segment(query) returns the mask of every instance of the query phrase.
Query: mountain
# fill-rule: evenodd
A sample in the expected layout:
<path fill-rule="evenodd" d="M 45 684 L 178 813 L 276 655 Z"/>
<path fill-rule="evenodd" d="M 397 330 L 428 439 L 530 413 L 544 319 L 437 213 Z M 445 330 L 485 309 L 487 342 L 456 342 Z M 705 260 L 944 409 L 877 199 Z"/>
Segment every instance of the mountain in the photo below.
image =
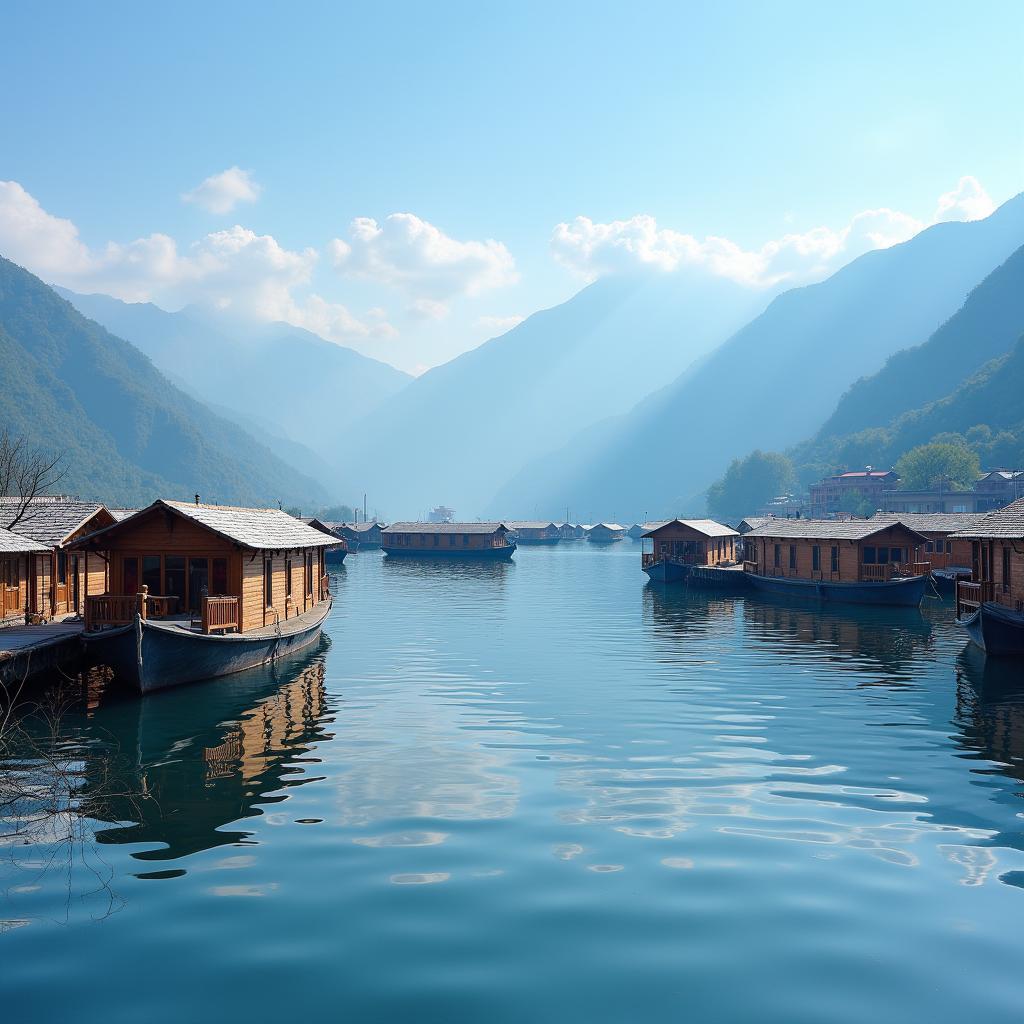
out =
<path fill-rule="evenodd" d="M 327 341 L 306 330 L 283 323 L 263 323 L 193 307 L 171 313 L 149 303 L 128 303 L 103 295 L 82 295 L 58 289 L 79 311 L 139 348 L 155 365 L 183 389 L 250 429 L 254 420 L 260 424 L 262 440 L 284 458 L 297 459 L 315 472 L 319 464 L 294 448 L 297 443 L 317 453 L 320 468 L 341 462 L 352 424 L 406 386 L 412 378 L 393 367 Z"/>
<path fill-rule="evenodd" d="M 455 507 L 463 517 L 477 516 L 496 489 L 526 462 L 561 445 L 574 432 L 606 416 L 626 411 L 661 380 L 669 379 L 701 357 L 762 307 L 769 297 L 720 278 L 688 279 L 669 274 L 653 277 L 604 279 L 590 286 L 562 305 L 537 313 L 503 335 L 421 376 L 359 424 L 359 432 L 374 442 L 353 455 L 352 477 L 392 514 L 414 514 L 439 502 Z"/>
<path fill-rule="evenodd" d="M 189 499 L 196 492 L 215 502 L 268 505 L 280 501 L 299 505 L 323 501 L 329 496 L 321 485 L 293 470 L 248 434 L 179 390 L 140 351 L 84 316 L 33 275 L 0 256 L 0 364 L 3 368 L 4 386 L 0 391 L 0 426 L 48 450 L 64 453 L 66 472 L 61 489 L 116 505 L 135 506 L 159 496 Z"/>
<path fill-rule="evenodd" d="M 1023 245 L 970 293 L 963 306 L 924 343 L 895 353 L 875 375 L 858 380 L 841 399 L 836 409 L 818 433 L 820 438 L 853 433 L 864 429 L 888 424 L 902 413 L 944 397 L 988 361 L 1004 354 L 1015 344 L 1024 328 L 1024 249 Z"/>
<path fill-rule="evenodd" d="M 1024 240 L 1024 198 L 1021 194 L 981 221 L 936 224 L 905 243 L 864 255 L 820 283 L 785 292 L 699 366 L 640 403 L 617 426 L 602 446 L 577 438 L 557 456 L 527 468 L 502 489 L 488 511 L 511 516 L 529 508 L 550 515 L 568 506 L 600 514 L 613 509 L 624 519 L 699 511 L 702 493 L 732 460 L 754 449 L 782 450 L 817 432 L 853 381 L 878 371 L 896 351 L 923 342 L 963 304 L 967 293 L 1010 256 Z"/>

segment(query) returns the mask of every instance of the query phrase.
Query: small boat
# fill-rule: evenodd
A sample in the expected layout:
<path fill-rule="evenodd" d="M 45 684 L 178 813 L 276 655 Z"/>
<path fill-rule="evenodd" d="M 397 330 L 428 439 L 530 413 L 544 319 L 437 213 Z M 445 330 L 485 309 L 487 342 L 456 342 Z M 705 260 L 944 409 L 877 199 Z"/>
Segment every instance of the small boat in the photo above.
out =
<path fill-rule="evenodd" d="M 84 635 L 89 661 L 113 669 L 116 679 L 127 682 L 144 695 L 159 690 L 273 664 L 280 658 L 303 650 L 319 640 L 323 623 L 332 608 L 329 598 L 313 609 L 281 623 L 240 634 L 205 634 L 193 629 L 189 620 L 144 620 L 137 615 L 130 625 Z"/>
<path fill-rule="evenodd" d="M 910 607 L 919 607 L 929 584 L 929 577 L 925 574 L 892 579 L 884 582 L 830 582 L 758 575 L 746 572 L 747 582 L 754 590 L 765 593 L 836 603 Z"/>
<path fill-rule="evenodd" d="M 985 602 L 980 605 L 976 611 L 957 620 L 966 631 L 971 640 L 987 654 L 998 657 L 1013 656 L 1024 657 L 1024 613 L 1018 612 L 995 602 Z"/>
<path fill-rule="evenodd" d="M 505 524 L 517 544 L 529 546 L 552 546 L 558 544 L 562 538 L 558 526 L 552 522 L 536 521 L 507 521 Z"/>
<path fill-rule="evenodd" d="M 932 579 L 938 593 L 943 596 L 955 597 L 957 582 L 961 580 L 970 580 L 972 573 L 970 568 L 954 567 L 939 569 L 932 569 Z"/>

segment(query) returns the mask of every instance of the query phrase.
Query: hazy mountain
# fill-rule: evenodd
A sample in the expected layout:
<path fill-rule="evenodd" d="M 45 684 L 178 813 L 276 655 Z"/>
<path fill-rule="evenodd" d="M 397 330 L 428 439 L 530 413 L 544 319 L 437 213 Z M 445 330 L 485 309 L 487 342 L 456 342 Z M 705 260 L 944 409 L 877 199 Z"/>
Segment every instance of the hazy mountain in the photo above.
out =
<path fill-rule="evenodd" d="M 423 375 L 358 425 L 360 434 L 374 443 L 362 446 L 363 459 L 354 452 L 353 478 L 361 490 L 370 490 L 375 504 L 395 514 L 414 514 L 440 501 L 456 508 L 460 515 L 476 516 L 497 488 L 524 463 L 559 446 L 576 431 L 604 417 L 626 411 L 645 394 L 705 354 L 769 301 L 765 293 L 755 293 L 722 279 L 685 280 L 674 274 L 640 279 L 606 279 L 593 284 L 562 305 L 535 314 L 509 332 Z"/>
<path fill-rule="evenodd" d="M 35 276 L 0 257 L 0 358 L 4 385 L 0 392 L 0 426 L 54 452 L 64 452 L 67 474 L 61 484 L 62 489 L 116 505 L 134 505 L 162 497 L 188 498 L 197 491 L 210 501 L 269 505 L 278 501 L 310 505 L 328 497 L 324 487 L 287 466 L 251 436 L 178 389 L 139 350 L 84 316 Z"/>
<path fill-rule="evenodd" d="M 342 463 L 351 425 L 404 387 L 412 378 L 391 366 L 329 342 L 308 331 L 282 323 L 265 323 L 192 307 L 171 314 L 149 303 L 128 304 L 104 295 L 82 295 L 59 289 L 81 312 L 141 349 L 162 371 L 196 397 L 219 408 L 247 427 L 255 422 L 261 425 L 264 441 L 284 457 L 294 458 L 298 443 L 333 465 Z M 299 454 L 299 460 L 311 471 L 317 471 L 317 463 Z M 291 442 L 292 447 L 276 443 L 281 439 Z"/>
<path fill-rule="evenodd" d="M 730 460 L 756 448 L 782 450 L 817 431 L 854 380 L 878 371 L 897 350 L 922 343 L 965 302 L 965 296 L 1024 242 L 1024 194 L 1008 202 L 984 221 L 936 224 L 903 244 L 865 254 L 823 282 L 782 293 L 762 314 L 740 330 L 699 367 L 640 403 L 593 452 L 576 440 L 557 457 L 527 468 L 502 489 L 489 510 L 509 516 L 530 510 L 549 516 L 567 505 L 600 513 L 613 509 L 623 518 L 699 510 L 698 495 L 725 469 Z"/>
<path fill-rule="evenodd" d="M 1015 344 L 1024 329 L 1024 250 L 1023 246 L 972 291 L 963 306 L 923 344 L 903 350 L 892 356 L 877 374 L 857 381 L 842 399 L 819 433 L 820 437 L 848 434 L 870 427 L 887 425 L 901 413 L 945 396 L 989 360 L 1004 354 Z"/>

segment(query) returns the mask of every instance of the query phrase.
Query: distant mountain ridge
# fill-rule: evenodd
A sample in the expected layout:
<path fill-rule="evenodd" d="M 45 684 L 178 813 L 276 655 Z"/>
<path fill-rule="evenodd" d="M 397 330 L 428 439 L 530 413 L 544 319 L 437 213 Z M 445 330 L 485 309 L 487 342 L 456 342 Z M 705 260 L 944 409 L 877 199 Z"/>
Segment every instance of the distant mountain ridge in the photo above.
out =
<path fill-rule="evenodd" d="M 394 514 L 413 515 L 440 502 L 471 518 L 479 514 L 493 494 L 522 464 L 556 448 L 577 431 L 609 415 L 624 412 L 666 376 L 670 378 L 701 358 L 766 304 L 771 294 L 757 293 L 722 278 L 688 278 L 668 274 L 651 277 L 602 278 L 557 307 L 536 313 L 512 330 L 424 374 L 357 424 L 360 433 L 374 442 L 353 455 L 352 473 Z"/>
<path fill-rule="evenodd" d="M 528 466 L 499 491 L 487 510 L 491 514 L 515 515 L 527 508 L 550 514 L 567 506 L 600 514 L 606 509 L 631 519 L 647 513 L 652 517 L 701 511 L 700 494 L 732 460 L 756 448 L 784 450 L 819 430 L 854 381 L 878 371 L 895 352 L 924 341 L 962 305 L 967 294 L 1024 243 L 1024 198 L 1023 194 L 1006 203 L 986 220 L 937 224 L 904 243 L 863 255 L 822 282 L 783 293 L 759 316 L 740 330 L 699 366 L 638 404 L 613 427 L 576 436 L 562 451 Z"/>
<path fill-rule="evenodd" d="M 78 310 L 143 351 L 163 372 L 194 396 L 217 407 L 248 430 L 258 421 L 264 441 L 284 458 L 296 458 L 315 470 L 318 462 L 296 453 L 295 444 L 316 452 L 322 472 L 342 461 L 350 427 L 406 386 L 413 378 L 394 367 L 328 341 L 308 331 L 283 323 L 262 323 L 193 307 L 171 313 L 149 303 L 127 303 L 101 294 L 83 295 L 57 288 Z M 278 437 L 288 443 L 277 445 Z"/>
<path fill-rule="evenodd" d="M 63 490 L 116 505 L 134 506 L 159 496 L 188 499 L 198 491 L 208 501 L 259 505 L 315 503 L 331 497 L 326 487 L 292 469 L 246 433 L 176 388 L 140 351 L 83 315 L 32 274 L 0 256 L 0 364 L 3 368 L 4 386 L 0 391 L 0 425 L 34 444 L 64 454 L 67 473 L 60 485 Z"/>

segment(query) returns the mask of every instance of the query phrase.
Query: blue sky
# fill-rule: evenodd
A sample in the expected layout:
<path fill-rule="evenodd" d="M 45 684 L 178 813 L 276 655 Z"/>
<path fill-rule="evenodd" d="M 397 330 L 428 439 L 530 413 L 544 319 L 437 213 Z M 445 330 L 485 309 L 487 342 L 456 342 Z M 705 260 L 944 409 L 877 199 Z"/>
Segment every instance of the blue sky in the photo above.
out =
<path fill-rule="evenodd" d="M 890 244 L 936 219 L 939 196 L 958 190 L 947 215 L 976 216 L 1024 188 L 1024 4 L 812 4 L 592 3 L 550 4 L 179 4 L 172 7 L 28 3 L 5 5 L 0 180 L 11 183 L 0 204 L 0 251 L 54 282 L 168 305 L 207 300 L 261 316 L 283 316 L 409 370 L 422 370 L 482 341 L 518 317 L 563 300 L 596 275 L 625 267 L 685 272 L 697 263 L 749 278 L 751 285 L 819 276 L 873 244 Z M 884 225 L 858 214 L 885 209 Z"/>

